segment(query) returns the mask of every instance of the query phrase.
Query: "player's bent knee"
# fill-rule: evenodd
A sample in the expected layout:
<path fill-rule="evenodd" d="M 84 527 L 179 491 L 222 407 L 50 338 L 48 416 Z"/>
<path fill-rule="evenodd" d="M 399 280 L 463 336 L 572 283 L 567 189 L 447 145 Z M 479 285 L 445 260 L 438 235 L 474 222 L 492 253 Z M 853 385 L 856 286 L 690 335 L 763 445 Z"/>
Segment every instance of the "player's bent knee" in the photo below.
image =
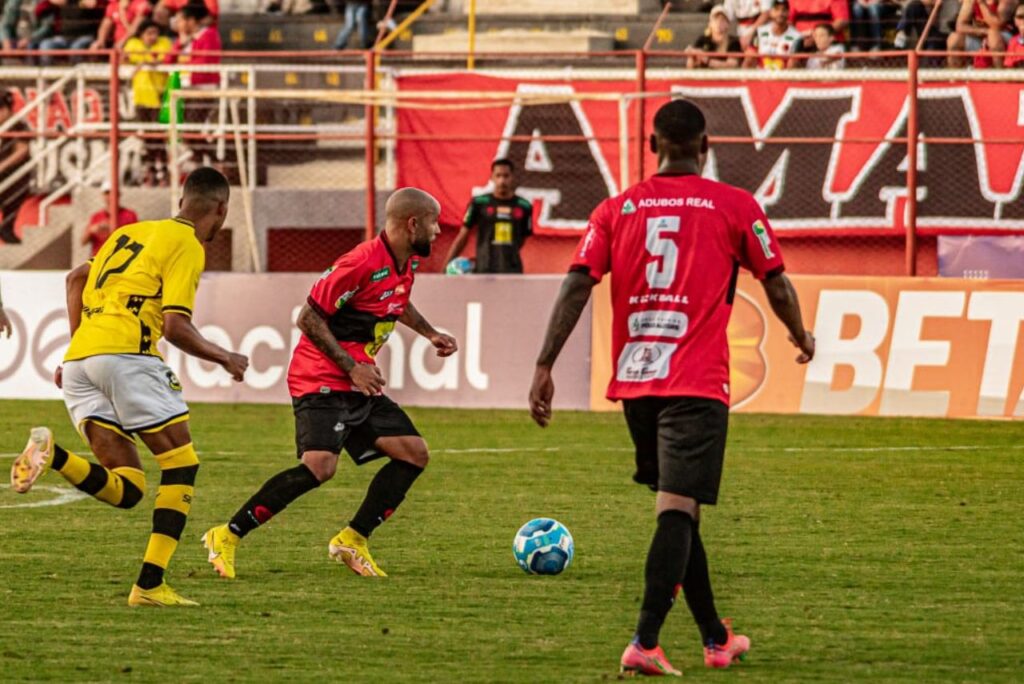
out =
<path fill-rule="evenodd" d="M 399 456 L 393 456 L 398 460 L 404 461 L 422 469 L 426 468 L 429 462 L 429 453 L 425 442 L 421 441 L 419 443 L 411 446 L 407 449 Z"/>
<path fill-rule="evenodd" d="M 338 455 L 328 452 L 305 452 L 302 456 L 302 462 L 313 474 L 321 484 L 328 481 L 333 478 L 337 469 Z"/>

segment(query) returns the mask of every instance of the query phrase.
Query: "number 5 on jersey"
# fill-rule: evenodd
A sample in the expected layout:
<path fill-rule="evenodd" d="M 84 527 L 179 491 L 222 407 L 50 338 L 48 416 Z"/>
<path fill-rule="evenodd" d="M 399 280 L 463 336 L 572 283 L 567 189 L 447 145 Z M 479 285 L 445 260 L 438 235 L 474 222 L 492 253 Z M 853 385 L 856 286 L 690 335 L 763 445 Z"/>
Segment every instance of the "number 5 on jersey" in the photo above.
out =
<path fill-rule="evenodd" d="M 663 289 L 671 286 L 676 276 L 678 261 L 678 248 L 670 236 L 678 233 L 680 229 L 680 217 L 676 216 L 652 217 L 647 221 L 646 246 L 648 253 L 657 258 L 646 265 L 646 276 L 649 287 L 653 289 Z"/>

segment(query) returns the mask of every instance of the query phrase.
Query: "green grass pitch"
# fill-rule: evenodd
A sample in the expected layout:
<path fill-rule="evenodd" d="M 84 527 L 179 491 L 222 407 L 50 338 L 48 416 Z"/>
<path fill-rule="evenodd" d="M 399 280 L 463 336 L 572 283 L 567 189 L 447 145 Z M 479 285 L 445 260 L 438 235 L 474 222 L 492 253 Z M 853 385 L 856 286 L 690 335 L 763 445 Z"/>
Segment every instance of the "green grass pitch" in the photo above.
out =
<path fill-rule="evenodd" d="M 126 681 L 587 682 L 616 680 L 618 657 L 631 635 L 642 591 L 642 569 L 653 525 L 653 495 L 630 482 L 632 454 L 621 414 L 559 413 L 546 432 L 532 426 L 525 411 L 409 410 L 433 449 L 432 463 L 397 514 L 374 535 L 370 547 L 391 578 L 363 579 L 327 559 L 326 543 L 353 513 L 377 465 L 357 469 L 345 459 L 336 479 L 296 503 L 239 547 L 237 582 L 220 580 L 208 565 L 197 537 L 209 526 L 223 522 L 269 475 L 295 462 L 289 407 L 195 405 L 191 427 L 203 462 L 193 512 L 168 576 L 173 586 L 203 607 L 177 610 L 128 609 L 125 602 L 145 546 L 158 473 L 147 456 L 148 494 L 142 505 L 124 513 L 86 499 L 51 507 L 10 507 L 56 497 L 62 490 L 41 490 L 22 497 L 0 488 L 0 680 Z M 704 671 L 698 637 L 682 601 L 670 615 L 661 641 L 671 659 L 691 680 L 781 682 L 820 681 L 1007 682 L 1024 678 L 1022 513 L 1024 508 L 1024 425 L 1017 423 L 734 415 L 721 499 L 701 523 L 720 610 L 754 641 L 750 659 L 727 672 Z M 540 514 L 564 521 L 576 539 L 576 558 L 568 572 L 554 578 L 528 577 L 512 561 L 511 542 L 518 525 Z M 50 424 L 67 447 L 82 450 L 61 405 L 55 402 L 0 401 L 0 464 L 6 467 L 34 424 Z M 67 485 L 50 473 L 39 484 L 57 488 Z"/>

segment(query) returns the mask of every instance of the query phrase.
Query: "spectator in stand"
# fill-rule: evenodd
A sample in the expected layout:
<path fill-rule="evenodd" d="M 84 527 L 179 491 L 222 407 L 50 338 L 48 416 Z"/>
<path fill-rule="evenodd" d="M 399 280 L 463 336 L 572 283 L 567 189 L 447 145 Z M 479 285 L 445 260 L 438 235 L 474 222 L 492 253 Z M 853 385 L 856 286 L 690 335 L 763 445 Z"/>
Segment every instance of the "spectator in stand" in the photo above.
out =
<path fill-rule="evenodd" d="M 178 34 L 170 54 L 165 58 L 165 62 L 185 65 L 216 65 L 220 63 L 221 39 L 217 27 L 206 24 L 209 14 L 204 5 L 188 4 L 177 13 L 174 21 Z M 212 71 L 181 71 L 181 84 L 183 88 L 211 90 L 220 86 L 220 72 Z M 213 115 L 217 107 L 216 100 L 189 100 L 185 108 L 185 122 L 191 124 L 205 124 Z M 210 156 L 214 146 L 210 138 L 202 142 L 195 141 L 189 145 L 194 157 L 207 165 L 213 162 Z"/>
<path fill-rule="evenodd" d="M 79 2 L 70 4 L 62 3 L 61 16 L 61 26 L 57 33 L 41 41 L 38 48 L 44 51 L 70 50 L 88 50 L 96 38 L 105 14 L 104 8 L 98 5 L 97 0 L 79 0 Z M 52 63 L 52 57 L 43 57 L 43 64 Z M 81 61 L 81 57 L 73 57 L 72 62 Z"/>
<path fill-rule="evenodd" d="M 139 27 L 151 12 L 151 6 L 147 0 L 111 0 L 106 8 L 104 18 L 100 26 L 96 39 L 89 48 L 96 50 L 106 49 L 112 42 L 115 49 L 122 49 L 127 40 L 136 34 Z"/>
<path fill-rule="evenodd" d="M 736 68 L 740 66 L 742 49 L 739 39 L 734 36 L 730 35 L 730 21 L 727 14 L 722 5 L 715 5 L 711 10 L 709 15 L 708 26 L 701 37 L 692 45 L 687 50 L 697 52 L 688 56 L 687 67 L 691 69 L 698 68 L 710 68 L 714 69 L 729 68 Z M 719 55 L 709 53 L 724 53 Z"/>
<path fill-rule="evenodd" d="M 132 77 L 132 89 L 136 120 L 145 123 L 154 123 L 158 121 L 162 98 L 168 78 L 167 74 L 147 67 L 151 65 L 163 63 L 172 49 L 172 43 L 168 37 L 161 35 L 160 28 L 155 21 L 147 20 L 140 26 L 138 35 L 128 40 L 125 45 L 124 60 L 137 67 Z M 145 149 L 143 162 L 145 170 L 142 181 L 145 186 L 162 186 L 168 182 L 166 166 L 166 149 L 163 141 L 146 139 L 144 143 Z"/>
<path fill-rule="evenodd" d="M 752 46 L 748 51 L 748 55 L 743 65 L 748 68 L 760 64 L 761 68 L 772 70 L 792 69 L 796 64 L 790 56 L 800 51 L 803 41 L 803 35 L 789 22 L 790 8 L 787 0 L 774 0 L 770 13 L 770 22 L 757 28 Z"/>
<path fill-rule="evenodd" d="M 222 43 L 218 29 L 208 24 L 209 12 L 204 5 L 188 4 L 175 14 L 175 23 L 178 34 L 171 51 L 165 58 L 166 63 L 188 65 L 212 65 L 219 64 L 221 60 Z M 220 81 L 220 74 L 214 71 L 200 71 L 192 72 L 184 71 L 181 76 L 183 88 L 216 88 Z"/>
<path fill-rule="evenodd" d="M 350 37 L 353 31 L 358 27 L 361 49 L 367 49 L 371 47 L 375 38 L 372 33 L 371 18 L 371 0 L 347 0 L 345 4 L 344 15 L 345 22 L 334 43 L 334 50 L 345 50 Z"/>
<path fill-rule="evenodd" d="M 1018 0 L 962 0 L 956 23 L 956 30 L 948 37 L 947 46 L 949 52 L 963 52 L 976 53 L 973 62 L 975 68 L 985 68 L 993 66 L 991 52 L 1003 52 L 1012 37 L 1012 19 Z M 961 55 L 949 54 L 948 65 L 953 68 L 962 68 L 967 60 Z M 996 61 L 995 66 L 1001 66 L 1001 62 Z"/>
<path fill-rule="evenodd" d="M 845 30 L 849 24 L 850 12 L 848 0 L 791 0 L 789 21 L 804 38 L 804 47 L 812 47 L 811 31 L 820 23 L 830 23 L 833 27 L 837 38 L 841 43 L 845 35 Z"/>
<path fill-rule="evenodd" d="M 1024 68 L 1024 5 L 1020 5 L 1015 9 L 1014 16 L 1014 23 L 1018 33 L 1010 40 L 1007 49 L 1008 53 L 1005 58 L 1004 65 L 1007 68 Z"/>
<path fill-rule="evenodd" d="M 901 13 L 893 43 L 894 47 L 899 50 L 915 48 L 927 24 L 930 15 L 937 0 L 909 0 L 904 6 Z M 946 51 L 949 34 L 947 25 L 943 18 L 945 6 L 955 4 L 947 1 L 944 6 L 939 8 L 939 15 L 933 24 L 922 48 L 929 51 Z"/>
<path fill-rule="evenodd" d="M 138 215 L 132 210 L 119 206 L 117 217 L 117 225 L 112 227 L 109 212 L 111 184 L 106 180 L 101 187 L 103 195 L 104 204 L 102 209 L 94 213 L 90 219 L 81 241 L 81 245 L 91 244 L 91 256 L 95 256 L 114 230 L 123 226 L 138 222 Z"/>
<path fill-rule="evenodd" d="M 0 49 L 5 50 L 12 50 L 16 48 L 18 41 L 17 32 L 21 9 L 21 0 L 3 0 L 3 8 L 0 14 Z"/>
<path fill-rule="evenodd" d="M 771 0 L 724 0 L 721 6 L 724 10 L 727 17 L 733 25 L 737 26 L 737 34 L 743 50 L 747 49 L 753 41 L 757 28 L 769 21 L 769 15 L 771 7 Z"/>
<path fill-rule="evenodd" d="M 0 193 L 0 242 L 15 244 L 22 242 L 15 232 L 16 219 L 21 206 L 29 194 L 30 176 L 25 174 Z M 27 138 L 0 137 L 0 184 L 4 183 L 29 157 L 29 142 Z M 0 126 L 5 125 L 14 113 L 14 95 L 12 91 L 4 89 L 0 91 Z M 24 121 L 18 121 L 7 131 L 11 133 L 26 133 L 30 130 Z"/>
<path fill-rule="evenodd" d="M 208 15 L 203 20 L 203 25 L 216 26 L 219 22 L 219 5 L 218 0 L 160 0 L 154 8 L 154 15 L 159 23 L 165 27 L 169 25 L 169 18 L 177 15 L 179 11 L 188 5 L 193 5 L 205 7 Z M 161 24 L 160 18 L 164 19 Z"/>
<path fill-rule="evenodd" d="M 881 50 L 882 42 L 882 9 L 883 5 L 881 0 L 852 0 L 851 5 L 852 21 L 850 25 L 851 42 L 855 50 L 864 52 Z"/>
<path fill-rule="evenodd" d="M 813 30 L 812 35 L 816 49 L 814 55 L 807 59 L 806 68 L 817 70 L 837 70 L 845 68 L 844 47 L 841 43 L 835 42 L 835 32 L 831 24 L 821 23 Z"/>
<path fill-rule="evenodd" d="M 61 11 L 67 0 L 40 0 L 33 6 L 32 21 L 32 29 L 30 35 L 18 41 L 18 49 L 36 50 L 40 49 L 43 42 L 59 33 L 61 26 Z"/>
<path fill-rule="evenodd" d="M 146 122 L 157 122 L 162 96 L 166 87 L 167 74 L 148 68 L 147 65 L 164 63 L 173 46 L 169 38 L 161 35 L 159 26 L 152 20 L 145 20 L 139 28 L 138 34 L 127 41 L 124 48 L 124 61 L 137 66 L 132 78 L 132 90 L 137 119 Z"/>

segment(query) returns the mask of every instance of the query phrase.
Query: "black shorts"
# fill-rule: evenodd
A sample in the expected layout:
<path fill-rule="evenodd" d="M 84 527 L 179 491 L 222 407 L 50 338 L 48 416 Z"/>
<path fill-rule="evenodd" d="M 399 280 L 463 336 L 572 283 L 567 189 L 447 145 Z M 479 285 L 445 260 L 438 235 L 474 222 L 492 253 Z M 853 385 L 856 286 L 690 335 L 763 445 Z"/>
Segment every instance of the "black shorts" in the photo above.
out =
<path fill-rule="evenodd" d="M 729 412 L 727 405 L 717 400 L 697 397 L 649 397 L 623 401 L 626 420 L 635 446 L 636 470 L 633 480 L 657 490 L 689 497 L 706 504 L 716 504 L 723 467 Z"/>
<path fill-rule="evenodd" d="M 310 394 L 293 399 L 297 455 L 300 459 L 305 451 L 327 451 L 338 455 L 343 447 L 358 466 L 385 455 L 375 448 L 374 443 L 380 437 L 403 436 L 420 436 L 409 417 L 394 401 L 383 395 L 368 397 L 358 392 L 332 392 L 327 394 Z"/>

